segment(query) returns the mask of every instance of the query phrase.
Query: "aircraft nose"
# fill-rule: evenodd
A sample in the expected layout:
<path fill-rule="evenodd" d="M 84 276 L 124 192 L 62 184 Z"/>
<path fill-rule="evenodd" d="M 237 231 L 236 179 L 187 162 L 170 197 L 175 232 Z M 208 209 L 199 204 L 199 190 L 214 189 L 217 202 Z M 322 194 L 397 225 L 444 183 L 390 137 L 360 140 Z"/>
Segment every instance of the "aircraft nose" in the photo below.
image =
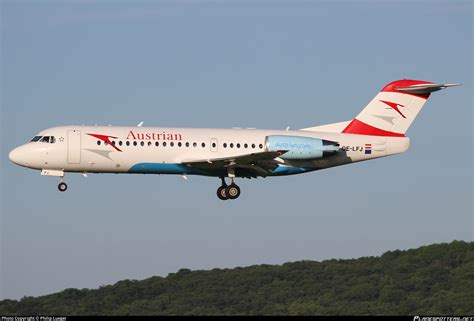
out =
<path fill-rule="evenodd" d="M 9 154 L 9 157 L 10 161 L 16 164 L 20 163 L 19 162 L 19 153 L 18 148 L 14 148 L 16 149 L 11 150 Z"/>
<path fill-rule="evenodd" d="M 26 165 L 25 162 L 24 148 L 21 147 L 23 146 L 20 146 L 10 151 L 9 155 L 9 159 L 14 163 L 18 165 Z"/>

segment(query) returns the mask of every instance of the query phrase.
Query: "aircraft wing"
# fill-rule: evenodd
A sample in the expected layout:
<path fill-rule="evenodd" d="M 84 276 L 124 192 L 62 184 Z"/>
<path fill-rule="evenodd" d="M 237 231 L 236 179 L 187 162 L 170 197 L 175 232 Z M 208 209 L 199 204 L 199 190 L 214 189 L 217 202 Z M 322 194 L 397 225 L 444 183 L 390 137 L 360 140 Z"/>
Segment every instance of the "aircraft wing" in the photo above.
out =
<path fill-rule="evenodd" d="M 274 159 L 287 152 L 287 150 L 277 150 L 279 151 L 274 151 L 254 153 L 237 156 L 195 161 L 185 161 L 181 163 L 189 167 L 203 169 L 203 170 L 210 169 L 216 169 L 239 168 L 247 171 L 253 174 L 252 177 L 261 176 L 268 176 L 272 171 L 278 167 L 278 161 Z"/>

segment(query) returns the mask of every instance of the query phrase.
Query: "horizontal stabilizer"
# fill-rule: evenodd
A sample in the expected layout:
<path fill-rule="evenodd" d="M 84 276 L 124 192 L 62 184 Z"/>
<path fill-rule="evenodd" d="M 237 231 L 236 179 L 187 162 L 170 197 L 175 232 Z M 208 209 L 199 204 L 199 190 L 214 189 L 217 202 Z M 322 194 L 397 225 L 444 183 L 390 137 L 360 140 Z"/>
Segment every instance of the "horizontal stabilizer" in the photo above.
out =
<path fill-rule="evenodd" d="M 426 94 L 444 89 L 445 89 L 449 87 L 458 86 L 461 84 L 414 84 L 416 85 L 406 86 L 396 87 L 394 88 L 398 91 L 415 94 Z"/>

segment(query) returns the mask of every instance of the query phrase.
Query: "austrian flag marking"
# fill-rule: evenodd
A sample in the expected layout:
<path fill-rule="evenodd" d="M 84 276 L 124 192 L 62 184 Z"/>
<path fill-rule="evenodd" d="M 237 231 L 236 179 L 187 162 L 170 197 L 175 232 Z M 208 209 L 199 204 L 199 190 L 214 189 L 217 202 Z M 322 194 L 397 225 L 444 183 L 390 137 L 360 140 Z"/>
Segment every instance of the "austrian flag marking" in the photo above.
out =
<path fill-rule="evenodd" d="M 372 152 L 372 144 L 365 144 L 365 154 L 371 154 Z"/>

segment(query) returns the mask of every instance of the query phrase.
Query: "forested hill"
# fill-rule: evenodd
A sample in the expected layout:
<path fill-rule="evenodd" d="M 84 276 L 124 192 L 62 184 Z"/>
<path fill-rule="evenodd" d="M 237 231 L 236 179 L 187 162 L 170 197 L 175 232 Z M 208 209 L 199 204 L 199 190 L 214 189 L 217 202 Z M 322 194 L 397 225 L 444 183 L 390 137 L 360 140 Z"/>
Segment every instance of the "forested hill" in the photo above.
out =
<path fill-rule="evenodd" d="M 390 251 L 379 257 L 366 257 L 348 260 L 329 260 L 321 262 L 305 261 L 284 264 L 279 266 L 263 265 L 231 269 L 216 269 L 208 271 L 192 271 L 183 269 L 166 277 L 153 277 L 142 281 L 126 280 L 94 290 L 84 289 L 68 289 L 55 294 L 39 297 L 26 297 L 19 301 L 8 300 L 0 301 L 0 315 L 53 315 L 130 314 L 134 315 L 153 314 L 299 314 L 345 314 L 474 315 L 474 242 L 455 241 L 449 244 L 437 244 L 404 251 Z"/>

